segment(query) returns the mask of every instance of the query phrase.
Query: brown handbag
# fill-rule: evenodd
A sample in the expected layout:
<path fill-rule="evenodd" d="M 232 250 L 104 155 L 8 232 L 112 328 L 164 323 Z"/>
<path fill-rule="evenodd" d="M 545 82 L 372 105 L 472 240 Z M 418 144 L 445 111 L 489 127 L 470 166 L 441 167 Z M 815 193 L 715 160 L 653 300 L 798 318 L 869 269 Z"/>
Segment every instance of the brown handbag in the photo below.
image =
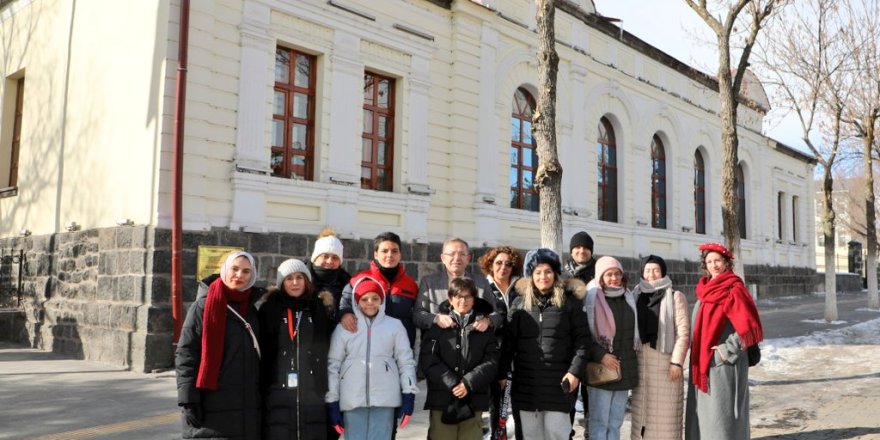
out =
<path fill-rule="evenodd" d="M 616 382 L 621 380 L 621 377 L 619 369 L 609 369 L 600 363 L 592 362 L 588 362 L 586 367 L 587 379 L 587 384 L 591 386 L 599 386 L 604 384 Z"/>

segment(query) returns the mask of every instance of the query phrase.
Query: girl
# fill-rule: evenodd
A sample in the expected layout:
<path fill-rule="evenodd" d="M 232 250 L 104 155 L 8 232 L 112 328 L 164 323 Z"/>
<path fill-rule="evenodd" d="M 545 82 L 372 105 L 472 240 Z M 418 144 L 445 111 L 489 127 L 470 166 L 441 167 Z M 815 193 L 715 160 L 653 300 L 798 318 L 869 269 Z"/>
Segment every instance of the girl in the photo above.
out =
<path fill-rule="evenodd" d="M 687 300 L 681 292 L 673 289 L 671 279 L 667 276 L 665 260 L 657 256 L 651 254 L 642 261 L 641 282 L 632 290 L 636 299 L 639 332 L 642 344 L 638 357 L 639 382 L 632 395 L 632 411 L 631 440 L 650 439 L 662 439 L 677 440 L 681 439 L 683 409 L 683 367 L 689 346 L 689 325 Z"/>
<path fill-rule="evenodd" d="M 623 422 L 629 391 L 638 384 L 638 371 L 636 352 L 641 346 L 637 324 L 637 316 L 635 300 L 631 292 L 626 289 L 626 279 L 620 262 L 613 257 L 605 256 L 596 261 L 597 285 L 588 290 L 585 305 L 587 312 L 592 336 L 599 346 L 598 352 L 594 352 L 592 358 L 593 362 L 601 362 L 606 368 L 620 371 L 621 380 L 596 386 L 588 386 L 589 412 L 589 432 L 591 440 L 616 440 L 620 438 L 620 429 Z"/>
<path fill-rule="evenodd" d="M 327 434 L 324 398 L 327 388 L 327 356 L 332 326 L 330 319 L 333 306 L 333 296 L 326 292 L 316 295 L 308 267 L 300 260 L 290 259 L 283 262 L 277 269 L 276 287 L 266 294 L 265 301 L 259 310 L 261 335 L 260 339 L 264 354 L 261 364 L 261 381 L 266 411 L 264 425 L 265 439 L 303 439 L 324 440 Z"/>
<path fill-rule="evenodd" d="M 353 310 L 359 323 L 354 334 L 339 326 L 333 331 L 328 361 L 329 388 L 325 399 L 330 422 L 341 435 L 344 431 L 346 440 L 388 440 L 392 438 L 392 428 L 395 423 L 395 408 L 399 408 L 397 418 L 402 418 L 400 428 L 406 427 L 414 408 L 414 398 L 418 390 L 415 373 L 415 364 L 406 329 L 400 321 L 385 315 L 384 308 L 385 292 L 380 283 L 371 277 L 365 276 L 354 281 L 353 295 L 356 305 Z"/>
<path fill-rule="evenodd" d="M 686 439 L 738 440 L 750 438 L 749 416 L 748 361 L 747 348 L 763 340 L 763 330 L 755 303 L 745 288 L 743 280 L 732 271 L 733 254 L 720 243 L 707 243 L 700 246 L 702 268 L 708 275 L 701 278 L 696 288 L 697 301 L 692 316 L 692 335 L 690 381 L 688 389 L 685 430 Z"/>
<path fill-rule="evenodd" d="M 204 279 L 196 299 L 188 311 L 181 333 L 176 354 L 176 367 L 179 405 L 183 411 L 183 438 L 242 439 L 260 438 L 259 345 L 253 329 L 259 329 L 255 300 L 264 291 L 253 288 L 256 278 L 256 271 L 253 257 L 245 252 L 236 252 L 225 258 L 219 273 Z"/>

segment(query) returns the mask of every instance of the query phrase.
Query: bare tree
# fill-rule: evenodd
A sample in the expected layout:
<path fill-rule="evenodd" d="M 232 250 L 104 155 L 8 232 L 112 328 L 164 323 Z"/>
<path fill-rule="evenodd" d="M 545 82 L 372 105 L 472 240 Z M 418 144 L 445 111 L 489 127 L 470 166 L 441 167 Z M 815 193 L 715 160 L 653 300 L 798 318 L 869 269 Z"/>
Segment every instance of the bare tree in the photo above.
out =
<path fill-rule="evenodd" d="M 777 109 L 796 116 L 801 128 L 801 138 L 822 168 L 823 178 L 822 224 L 825 250 L 825 304 L 824 319 L 831 321 L 837 320 L 835 249 L 835 213 L 833 200 L 834 178 L 832 173 L 841 143 L 841 123 L 843 109 L 851 89 L 846 75 L 851 54 L 842 42 L 849 25 L 845 20 L 835 0 L 811 0 L 798 3 L 783 12 L 782 18 L 768 28 L 770 44 L 759 44 L 756 53 L 759 65 L 765 78 L 764 84 L 772 91 L 771 96 Z M 813 134 L 819 134 L 822 140 L 817 144 L 813 139 Z"/>
<path fill-rule="evenodd" d="M 539 79 L 539 93 L 533 118 L 534 134 L 537 143 L 538 169 L 535 178 L 535 184 L 539 191 L 539 202 L 541 233 L 541 245 L 559 252 L 562 247 L 561 191 L 562 167 L 558 160 L 555 122 L 556 88 L 559 58 L 555 48 L 555 7 L 554 0 L 536 0 L 537 11 L 536 16 L 539 44 L 537 55 Z"/>
<path fill-rule="evenodd" d="M 753 46 L 767 18 L 771 15 L 779 0 L 737 0 L 730 2 L 722 2 L 721 7 L 710 7 L 705 0 L 684 0 L 689 7 L 694 10 L 714 33 L 717 41 L 719 66 L 717 74 L 720 103 L 720 111 L 722 135 L 722 216 L 726 244 L 735 255 L 736 272 L 743 274 L 743 268 L 741 258 L 739 229 L 737 221 L 737 204 L 735 171 L 738 164 L 737 108 L 739 94 Z M 740 35 L 742 36 L 742 48 L 735 70 L 731 71 L 731 40 Z M 723 9 L 727 6 L 726 17 L 715 15 L 714 9 Z M 746 30 L 742 33 L 738 30 L 739 26 Z"/>
<path fill-rule="evenodd" d="M 880 0 L 862 0 L 855 2 L 847 0 L 844 3 L 852 22 L 850 32 L 846 33 L 845 42 L 853 52 L 852 58 L 854 66 L 850 80 L 854 86 L 854 92 L 844 111 L 844 120 L 855 131 L 855 135 L 861 139 L 864 163 L 865 193 L 864 204 L 866 212 L 867 267 L 868 307 L 874 309 L 880 308 L 880 300 L 877 289 L 877 249 L 876 216 L 872 150 L 876 141 L 878 120 L 880 120 L 880 41 Z"/>

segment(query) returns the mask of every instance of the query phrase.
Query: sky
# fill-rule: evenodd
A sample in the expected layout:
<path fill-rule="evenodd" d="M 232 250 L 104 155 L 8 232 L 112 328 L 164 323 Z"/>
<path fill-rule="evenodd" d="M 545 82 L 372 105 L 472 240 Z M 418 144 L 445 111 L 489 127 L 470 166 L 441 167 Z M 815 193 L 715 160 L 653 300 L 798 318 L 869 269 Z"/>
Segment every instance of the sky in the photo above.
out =
<path fill-rule="evenodd" d="M 625 30 L 681 61 L 706 73 L 714 76 L 717 72 L 718 61 L 714 44 L 715 38 L 707 26 L 683 0 L 593 0 L 598 13 L 604 16 L 622 19 L 616 24 Z M 772 121 L 772 125 L 765 121 L 764 131 L 766 135 L 787 145 L 804 151 L 808 151 L 800 137 L 801 129 L 794 116 Z"/>

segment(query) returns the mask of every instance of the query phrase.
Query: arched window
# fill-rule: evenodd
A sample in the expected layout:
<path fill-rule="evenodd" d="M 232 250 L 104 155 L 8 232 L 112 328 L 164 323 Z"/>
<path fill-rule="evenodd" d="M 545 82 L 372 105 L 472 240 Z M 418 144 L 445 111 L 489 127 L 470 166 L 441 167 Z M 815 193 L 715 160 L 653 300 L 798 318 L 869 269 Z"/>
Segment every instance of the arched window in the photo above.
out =
<path fill-rule="evenodd" d="M 746 233 L 747 228 L 746 219 L 746 198 L 744 174 L 743 172 L 742 165 L 737 165 L 735 172 L 735 183 L 737 203 L 737 219 L 740 238 L 745 239 L 747 238 Z"/>
<path fill-rule="evenodd" d="M 705 183 L 705 167 L 703 157 L 698 149 L 694 156 L 694 196 L 695 218 L 695 232 L 699 234 L 706 234 L 706 203 L 705 194 L 706 190 Z"/>
<path fill-rule="evenodd" d="M 535 107 L 535 101 L 529 92 L 522 88 L 518 88 L 514 94 L 511 121 L 510 172 L 509 176 L 510 188 L 510 207 L 535 211 L 539 211 L 539 199 L 537 190 L 534 185 L 534 180 L 538 165 L 535 140 L 532 135 L 532 117 Z"/>
<path fill-rule="evenodd" d="M 654 228 L 666 229 L 667 225 L 666 217 L 666 164 L 665 151 L 662 140 L 655 134 L 652 139 L 651 150 L 651 163 L 652 167 L 651 182 L 651 223 Z"/>
<path fill-rule="evenodd" d="M 598 157 L 598 220 L 618 222 L 617 195 L 616 139 L 613 128 L 608 119 L 603 117 L 598 124 L 598 137 L 596 149 Z"/>

